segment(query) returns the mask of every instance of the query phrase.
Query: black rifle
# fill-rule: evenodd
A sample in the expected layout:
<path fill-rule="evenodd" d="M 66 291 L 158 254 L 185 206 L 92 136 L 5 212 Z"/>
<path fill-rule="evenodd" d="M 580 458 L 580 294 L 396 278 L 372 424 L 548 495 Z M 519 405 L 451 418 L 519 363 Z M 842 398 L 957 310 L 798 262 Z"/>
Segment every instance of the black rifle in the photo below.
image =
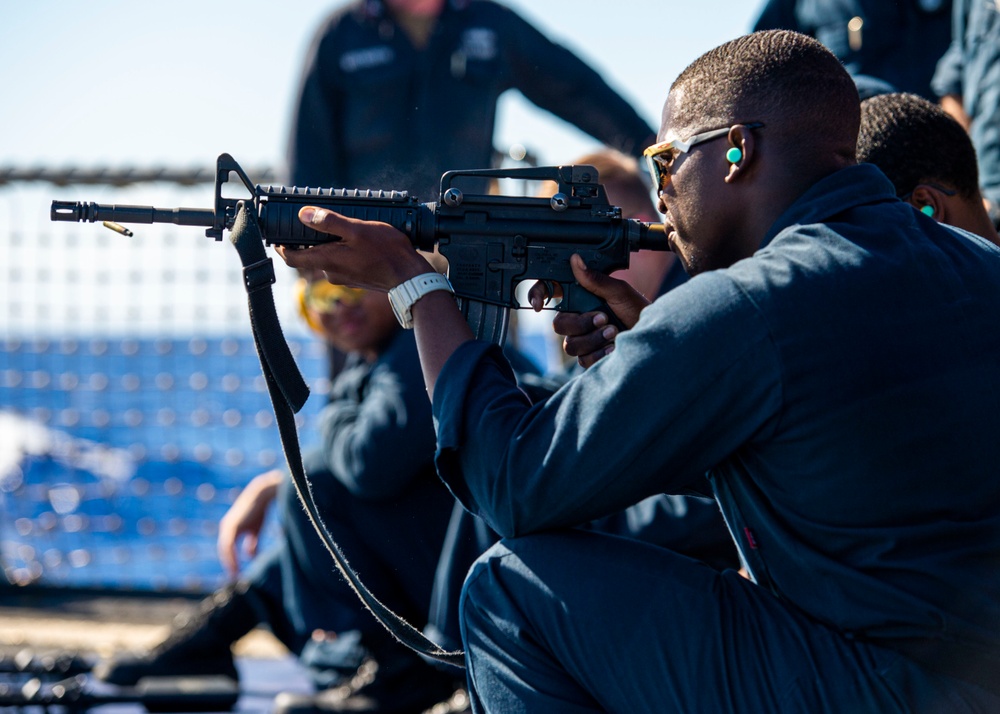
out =
<path fill-rule="evenodd" d="M 421 203 L 406 192 L 350 189 L 324 189 L 253 185 L 245 172 L 229 154 L 218 156 L 214 209 L 173 208 L 53 201 L 50 218 L 55 221 L 104 221 L 118 224 L 167 223 L 207 227 L 206 235 L 217 240 L 234 226 L 241 201 L 253 206 L 265 244 L 302 247 L 338 240 L 333 236 L 315 231 L 298 221 L 298 210 L 305 205 L 319 206 L 352 218 L 385 222 L 404 232 L 416 248 L 431 252 L 435 247 L 449 262 L 448 275 L 465 316 L 477 337 L 501 344 L 505 338 L 509 309 L 520 307 L 515 291 L 519 281 L 542 280 L 561 284 L 564 296 L 554 309 L 581 313 L 601 308 L 601 300 L 583 289 L 573 278 L 568 258 L 578 252 L 590 268 L 605 273 L 628 267 L 631 252 L 642 249 L 669 250 L 662 226 L 622 218 L 621 209 L 610 204 L 595 167 L 585 165 L 453 171 L 443 174 L 437 203 Z M 558 189 L 550 198 L 484 194 L 468 195 L 454 184 L 463 177 L 553 181 Z M 250 194 L 246 199 L 223 197 L 223 187 L 234 172 Z"/>
<path fill-rule="evenodd" d="M 298 221 L 298 209 L 307 205 L 319 206 L 353 218 L 386 222 L 405 233 L 417 249 L 430 251 L 436 248 L 449 261 L 449 276 L 462 310 L 477 337 L 503 345 L 510 308 L 520 307 L 515 292 L 518 282 L 534 279 L 561 283 L 564 293 L 557 310 L 584 312 L 602 307 L 602 301 L 575 282 L 568 259 L 577 252 L 591 268 L 607 273 L 628 266 L 630 253 L 641 249 L 668 250 L 663 227 L 622 218 L 620 208 L 611 205 L 592 165 L 446 172 L 442 178 L 438 203 L 421 203 L 404 192 L 254 186 L 232 157 L 224 153 L 218 157 L 214 209 L 175 209 L 54 201 L 51 210 L 52 221 L 108 221 L 115 230 L 129 233 L 120 223 L 167 223 L 206 226 L 206 235 L 220 241 L 226 229 L 242 260 L 254 335 L 292 480 L 308 515 L 341 572 L 368 608 L 405 645 L 439 661 L 462 666 L 463 652 L 446 652 L 377 600 L 360 581 L 322 521 L 303 470 L 293 415 L 305 402 L 309 393 L 282 337 L 270 292 L 275 273 L 263 245 L 305 247 L 337 240 L 335 236 L 314 231 Z M 555 181 L 558 191 L 550 198 L 492 195 L 466 195 L 452 183 L 463 176 Z M 223 197 L 223 186 L 235 171 L 250 195 L 245 199 Z"/>

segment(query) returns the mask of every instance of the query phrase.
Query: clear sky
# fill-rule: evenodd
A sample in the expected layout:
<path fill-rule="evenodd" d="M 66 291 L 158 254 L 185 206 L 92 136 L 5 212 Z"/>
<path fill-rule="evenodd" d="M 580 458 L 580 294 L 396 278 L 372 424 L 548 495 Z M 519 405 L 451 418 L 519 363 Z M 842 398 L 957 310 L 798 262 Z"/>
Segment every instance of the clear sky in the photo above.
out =
<path fill-rule="evenodd" d="M 40 0 L 8 4 L 0 24 L 0 58 L 3 92 L 0 102 L 0 166 L 111 166 L 160 164 L 210 168 L 219 152 L 229 152 L 245 166 L 278 165 L 283 161 L 288 122 L 300 65 L 317 23 L 339 3 L 329 0 L 174 0 L 158 3 L 129 0 Z M 667 0 L 507 0 L 509 5 L 592 63 L 655 127 L 669 83 L 689 62 L 704 51 L 747 31 L 759 8 L 758 0 L 704 0 L 690 3 Z M 591 139 L 512 95 L 502 102 L 496 145 L 524 144 L 546 163 L 562 163 L 595 147 Z"/>

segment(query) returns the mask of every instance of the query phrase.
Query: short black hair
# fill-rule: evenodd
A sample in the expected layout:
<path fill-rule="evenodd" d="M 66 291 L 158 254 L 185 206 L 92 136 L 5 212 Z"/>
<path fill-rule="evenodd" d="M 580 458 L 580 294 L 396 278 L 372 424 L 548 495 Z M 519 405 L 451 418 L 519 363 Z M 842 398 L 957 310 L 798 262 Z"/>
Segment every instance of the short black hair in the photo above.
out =
<path fill-rule="evenodd" d="M 784 30 L 769 30 L 742 36 L 705 53 L 685 69 L 677 78 L 670 89 L 683 91 L 683 120 L 699 123 L 707 121 L 714 123 L 763 121 L 776 129 L 779 122 L 790 135 L 837 136 L 853 145 L 859 125 L 860 101 L 856 85 L 838 58 L 817 40 L 800 33 Z"/>
<path fill-rule="evenodd" d="M 861 104 L 861 125 L 858 142 L 858 160 L 877 165 L 893 184 L 899 197 L 909 194 L 921 183 L 937 183 L 956 190 L 963 198 L 975 198 L 979 196 L 978 166 L 974 147 L 965 129 L 939 106 L 917 95 L 905 93 L 882 94 L 868 99 Z"/>

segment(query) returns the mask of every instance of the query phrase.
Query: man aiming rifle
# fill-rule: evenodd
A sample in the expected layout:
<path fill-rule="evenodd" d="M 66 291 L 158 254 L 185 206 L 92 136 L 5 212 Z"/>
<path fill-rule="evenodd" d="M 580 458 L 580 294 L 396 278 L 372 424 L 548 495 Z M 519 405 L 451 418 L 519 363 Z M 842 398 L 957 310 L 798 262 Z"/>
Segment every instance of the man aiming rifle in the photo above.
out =
<path fill-rule="evenodd" d="M 630 330 L 617 337 L 615 350 L 539 406 L 527 404 L 493 346 L 476 341 L 446 287 L 400 302 L 401 286 L 427 272 L 405 237 L 389 226 L 305 206 L 301 221 L 340 240 L 303 250 L 276 249 L 291 266 L 324 269 L 331 280 L 389 292 L 411 316 L 437 424 L 439 473 L 463 503 L 505 538 L 473 566 L 463 593 L 463 633 L 474 711 L 685 711 L 994 711 L 1000 704 L 1000 482 L 993 478 L 1000 455 L 1000 333 L 1000 250 L 983 239 L 956 231 L 912 211 L 877 167 L 855 162 L 859 115 L 858 90 L 837 59 L 817 42 L 797 33 L 773 30 L 738 38 L 699 57 L 672 84 L 651 158 L 669 242 L 694 278 L 651 304 L 573 258 L 578 283 L 604 298 Z M 753 581 L 716 571 L 670 551 L 572 528 L 658 492 L 713 492 Z"/>

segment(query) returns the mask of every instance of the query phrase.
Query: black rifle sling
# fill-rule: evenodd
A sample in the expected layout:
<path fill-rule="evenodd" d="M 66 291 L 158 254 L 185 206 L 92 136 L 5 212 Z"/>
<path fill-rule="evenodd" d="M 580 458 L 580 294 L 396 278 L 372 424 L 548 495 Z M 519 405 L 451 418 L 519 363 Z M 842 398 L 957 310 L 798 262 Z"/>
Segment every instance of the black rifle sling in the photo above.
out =
<path fill-rule="evenodd" d="M 302 407 L 309 395 L 309 391 L 288 348 L 277 317 L 271 287 L 275 280 L 272 261 L 267 255 L 255 213 L 240 202 L 236 219 L 230 237 L 243 263 L 244 285 L 247 291 L 252 331 L 274 411 L 284 453 L 296 492 L 318 534 L 333 558 L 338 569 L 363 603 L 383 626 L 404 645 L 419 653 L 448 664 L 464 667 L 464 653 L 460 651 L 446 651 L 378 600 L 360 580 L 322 520 L 314 500 L 309 482 L 304 472 L 294 416 Z"/>

